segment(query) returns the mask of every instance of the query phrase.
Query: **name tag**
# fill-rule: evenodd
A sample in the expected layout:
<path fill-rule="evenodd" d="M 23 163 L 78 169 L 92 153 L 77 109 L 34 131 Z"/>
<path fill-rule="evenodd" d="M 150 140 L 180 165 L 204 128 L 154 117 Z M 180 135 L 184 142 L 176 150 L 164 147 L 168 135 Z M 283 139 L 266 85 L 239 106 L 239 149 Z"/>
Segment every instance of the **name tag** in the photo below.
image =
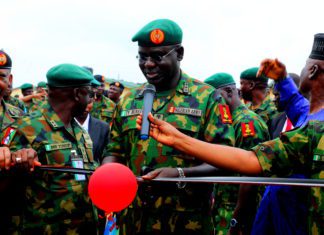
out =
<path fill-rule="evenodd" d="M 72 144 L 69 142 L 65 142 L 65 143 L 49 144 L 45 145 L 46 152 L 47 151 L 51 151 L 64 149 L 68 149 L 72 148 Z"/>
<path fill-rule="evenodd" d="M 169 113 L 179 114 L 190 115 L 200 117 L 202 116 L 202 110 L 189 108 L 179 107 L 172 107 L 169 109 Z"/>
<path fill-rule="evenodd" d="M 74 168 L 83 169 L 84 167 L 84 163 L 82 158 L 81 158 L 77 155 L 75 150 L 72 150 L 71 153 L 71 159 L 72 167 Z M 74 177 L 76 181 L 84 181 L 86 180 L 86 176 L 83 174 L 74 174 Z"/>
<path fill-rule="evenodd" d="M 121 113 L 121 117 L 125 117 L 139 115 L 142 113 L 142 109 L 133 109 L 129 110 L 123 110 Z"/>
<path fill-rule="evenodd" d="M 313 161 L 319 161 L 324 162 L 324 155 L 322 155 L 314 154 L 313 159 Z"/>

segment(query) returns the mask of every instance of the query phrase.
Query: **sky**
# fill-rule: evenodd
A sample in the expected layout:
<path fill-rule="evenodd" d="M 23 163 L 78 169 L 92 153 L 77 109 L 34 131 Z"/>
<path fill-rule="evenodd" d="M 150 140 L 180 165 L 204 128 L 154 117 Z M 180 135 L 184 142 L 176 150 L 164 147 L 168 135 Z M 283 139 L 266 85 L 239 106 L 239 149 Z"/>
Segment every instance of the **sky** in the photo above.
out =
<path fill-rule="evenodd" d="M 248 68 L 258 66 L 263 58 L 278 58 L 286 64 L 288 72 L 300 73 L 311 50 L 315 33 L 324 33 L 324 22 L 323 18 L 324 0 L 207 0 L 167 0 L 159 1 L 137 0 L 88 0 L 0 0 L 1 11 L 0 46 L 11 56 L 13 63 L 12 73 L 14 77 L 13 87 L 17 87 L 26 82 L 36 84 L 40 81 L 46 81 L 46 73 L 51 67 L 63 63 L 71 63 L 83 66 L 91 66 L 94 70 L 94 74 L 100 74 L 112 78 L 138 83 L 146 81 L 139 68 L 136 57 L 138 48 L 137 44 L 131 41 L 132 36 L 147 23 L 156 19 L 167 18 L 177 22 L 183 31 L 183 44 L 185 51 L 184 58 L 181 64 L 181 69 L 189 75 L 202 81 L 211 75 L 218 72 L 226 72 L 232 74 L 237 82 L 242 71 Z"/>

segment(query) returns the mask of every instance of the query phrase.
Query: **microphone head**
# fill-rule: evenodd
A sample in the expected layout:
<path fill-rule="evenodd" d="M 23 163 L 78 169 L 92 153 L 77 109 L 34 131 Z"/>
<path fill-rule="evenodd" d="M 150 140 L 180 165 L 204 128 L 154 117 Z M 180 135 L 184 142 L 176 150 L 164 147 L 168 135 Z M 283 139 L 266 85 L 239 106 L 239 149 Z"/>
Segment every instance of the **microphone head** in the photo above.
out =
<path fill-rule="evenodd" d="M 156 89 L 154 85 L 150 84 L 146 84 L 143 91 L 144 93 L 147 92 L 156 93 Z"/>

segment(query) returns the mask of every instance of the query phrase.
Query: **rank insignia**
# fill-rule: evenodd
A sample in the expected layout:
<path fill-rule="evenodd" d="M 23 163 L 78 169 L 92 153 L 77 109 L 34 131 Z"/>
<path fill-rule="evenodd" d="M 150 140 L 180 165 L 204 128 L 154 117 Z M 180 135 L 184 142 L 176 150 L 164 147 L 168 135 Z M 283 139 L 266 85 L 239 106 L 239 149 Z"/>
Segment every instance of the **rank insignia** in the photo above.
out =
<path fill-rule="evenodd" d="M 165 35 L 164 37 L 164 32 L 162 30 L 158 29 L 155 29 L 151 31 L 150 36 L 150 40 L 155 44 L 160 44 L 164 41 Z"/>
<path fill-rule="evenodd" d="M 232 124 L 232 118 L 229 108 L 229 106 L 225 105 L 223 105 L 219 104 L 218 106 L 220 111 L 222 122 L 226 124 Z"/>
<path fill-rule="evenodd" d="M 247 123 L 242 122 L 241 125 L 242 129 L 242 133 L 243 137 L 247 137 L 256 135 L 255 134 L 255 131 L 253 121 L 251 121 Z"/>

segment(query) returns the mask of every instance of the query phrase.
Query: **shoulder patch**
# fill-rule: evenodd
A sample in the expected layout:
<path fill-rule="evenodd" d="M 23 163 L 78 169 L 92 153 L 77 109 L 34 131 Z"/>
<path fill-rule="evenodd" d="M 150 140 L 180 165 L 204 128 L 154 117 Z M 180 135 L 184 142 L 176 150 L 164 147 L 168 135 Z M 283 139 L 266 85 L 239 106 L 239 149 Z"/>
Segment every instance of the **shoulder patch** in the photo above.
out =
<path fill-rule="evenodd" d="M 251 122 L 242 122 L 241 125 L 242 129 L 242 133 L 243 137 L 245 137 L 254 136 L 255 134 L 254 124 L 253 121 L 249 121 Z"/>
<path fill-rule="evenodd" d="M 221 119 L 223 123 L 228 124 L 232 124 L 233 121 L 232 118 L 229 108 L 229 106 L 228 105 L 220 104 L 218 105 L 221 116 Z"/>

